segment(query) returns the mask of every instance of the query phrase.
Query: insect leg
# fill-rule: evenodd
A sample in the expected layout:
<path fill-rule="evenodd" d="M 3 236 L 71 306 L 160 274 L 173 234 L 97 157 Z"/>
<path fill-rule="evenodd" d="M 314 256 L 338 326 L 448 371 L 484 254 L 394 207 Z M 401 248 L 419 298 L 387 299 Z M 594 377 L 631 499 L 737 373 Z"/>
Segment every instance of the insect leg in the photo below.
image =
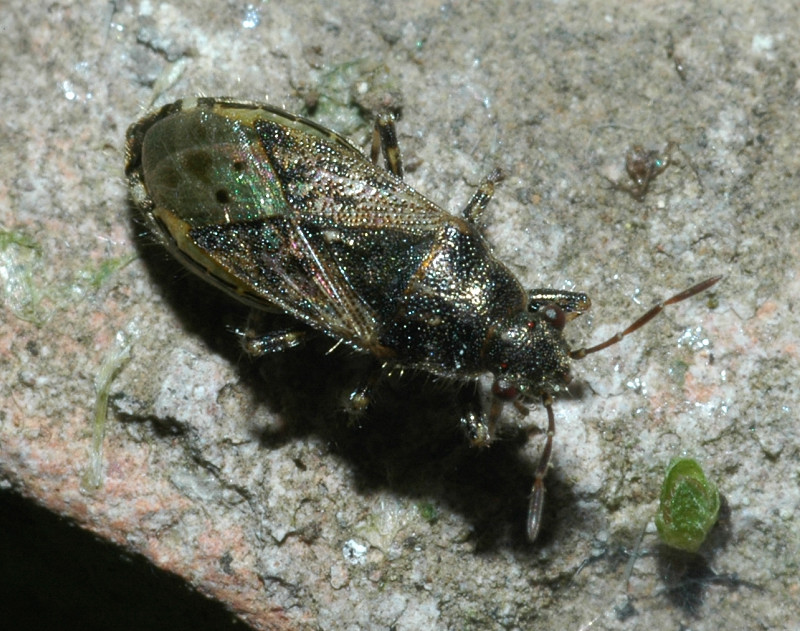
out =
<path fill-rule="evenodd" d="M 249 329 L 241 334 L 242 337 L 241 342 L 243 348 L 247 354 L 253 357 L 258 357 L 270 353 L 284 351 L 298 346 L 304 343 L 315 334 L 311 331 L 301 330 L 287 330 L 273 331 L 263 335 L 258 335 L 253 330 Z"/>
<path fill-rule="evenodd" d="M 382 151 L 386 169 L 398 178 L 403 179 L 403 169 L 401 156 L 397 139 L 394 117 L 391 115 L 383 114 L 376 118 L 372 141 L 371 152 L 372 163 L 377 164 L 379 155 Z"/>
<path fill-rule="evenodd" d="M 468 438 L 474 447 L 487 447 L 493 439 L 496 419 L 492 420 L 494 409 L 487 415 L 483 409 L 480 384 L 476 380 L 465 385 L 460 392 L 459 398 L 465 410 L 461 418 L 461 423 Z M 493 398 L 492 407 L 494 408 L 495 403 Z"/>
<path fill-rule="evenodd" d="M 541 521 L 544 502 L 545 490 L 544 479 L 547 472 L 552 451 L 553 438 L 555 433 L 555 424 L 552 406 L 553 401 L 549 393 L 542 396 L 543 403 L 548 415 L 548 427 L 545 445 L 540 457 L 536 470 L 530 500 L 526 527 L 528 539 L 532 542 L 537 538 L 541 525 Z"/>
<path fill-rule="evenodd" d="M 366 380 L 353 390 L 349 395 L 345 404 L 345 410 L 349 417 L 357 417 L 364 413 L 370 405 L 372 398 L 372 393 L 376 385 L 383 376 L 384 372 L 382 365 L 376 365 L 370 372 Z"/>
<path fill-rule="evenodd" d="M 475 224 L 486 207 L 494 193 L 494 186 L 505 178 L 500 169 L 496 169 L 483 180 L 462 211 L 464 218 L 470 223 Z"/>
<path fill-rule="evenodd" d="M 234 332 L 240 337 L 240 343 L 244 351 L 252 357 L 260 357 L 269 353 L 284 351 L 301 345 L 317 335 L 315 331 L 296 326 L 294 322 L 290 322 L 282 316 L 269 312 L 253 309 L 248 316 L 247 327 L 243 330 L 238 329 Z"/>

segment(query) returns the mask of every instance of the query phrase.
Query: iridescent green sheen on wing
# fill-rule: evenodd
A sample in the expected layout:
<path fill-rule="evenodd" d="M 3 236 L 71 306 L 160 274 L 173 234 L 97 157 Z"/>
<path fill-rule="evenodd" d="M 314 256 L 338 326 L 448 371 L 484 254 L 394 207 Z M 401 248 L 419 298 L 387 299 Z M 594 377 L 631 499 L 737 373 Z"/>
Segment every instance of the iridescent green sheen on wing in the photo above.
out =
<path fill-rule="evenodd" d="M 286 214 L 287 210 L 280 186 L 254 129 L 236 119 L 204 109 L 197 108 L 180 112 L 155 122 L 144 137 L 142 145 L 142 171 L 157 212 L 162 209 L 175 214 L 194 228 L 209 225 L 250 220 Z"/>

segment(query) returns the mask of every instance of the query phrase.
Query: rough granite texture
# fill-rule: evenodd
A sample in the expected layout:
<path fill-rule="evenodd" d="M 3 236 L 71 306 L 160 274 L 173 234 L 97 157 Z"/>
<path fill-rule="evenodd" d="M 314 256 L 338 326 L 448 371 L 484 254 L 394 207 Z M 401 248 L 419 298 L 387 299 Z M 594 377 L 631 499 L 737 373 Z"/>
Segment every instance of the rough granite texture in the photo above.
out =
<path fill-rule="evenodd" d="M 0 483 L 166 569 L 227 606 L 255 629 L 777 629 L 797 627 L 800 584 L 800 441 L 797 430 L 799 317 L 792 315 L 800 289 L 798 120 L 800 116 L 800 10 L 796 2 L 549 2 L 391 3 L 319 2 L 53 3 L 7 0 L 0 15 L 0 174 L 0 375 Z M 337 412 L 341 395 L 359 379 L 352 357 L 323 344 L 253 363 L 241 355 L 233 330 L 246 323 L 246 311 L 184 272 L 154 244 L 135 220 L 122 174 L 125 129 L 151 106 L 199 93 L 262 100 L 313 116 L 367 146 L 373 115 L 383 107 L 403 111 L 398 127 L 411 185 L 457 213 L 482 177 L 497 166 L 507 174 L 487 212 L 487 236 L 525 285 L 586 290 L 594 299 L 591 313 L 570 325 L 567 335 L 575 344 L 603 339 L 634 320 L 648 305 L 710 275 L 725 275 L 713 292 L 679 304 L 625 342 L 576 364 L 574 388 L 555 403 L 557 431 L 542 538 L 532 546 L 523 539 L 524 504 L 543 436 L 512 431 L 515 426 L 543 427 L 547 415 L 536 404 L 524 421 L 509 407 L 503 439 L 486 452 L 471 449 L 458 430 L 458 413 L 446 386 L 410 376 L 388 380 L 371 413 L 349 425 Z M 659 546 L 652 520 L 668 460 L 684 452 L 700 460 L 725 497 L 724 516 L 696 560 L 671 554 Z M 96 378 L 128 341 L 131 355 L 113 374 L 98 490 L 81 492 L 90 461 Z M 608 181 L 625 182 L 624 157 L 632 144 L 663 150 L 671 140 L 679 147 L 640 201 Z"/>

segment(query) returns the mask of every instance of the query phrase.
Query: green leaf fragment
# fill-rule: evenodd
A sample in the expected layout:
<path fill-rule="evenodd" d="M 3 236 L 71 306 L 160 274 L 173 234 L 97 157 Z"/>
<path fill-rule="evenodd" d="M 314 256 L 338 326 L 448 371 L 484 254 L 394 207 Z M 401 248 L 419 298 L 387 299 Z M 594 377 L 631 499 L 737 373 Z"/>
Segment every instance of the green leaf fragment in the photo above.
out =
<path fill-rule="evenodd" d="M 657 529 L 663 542 L 672 547 L 691 552 L 696 552 L 717 520 L 720 506 L 719 492 L 715 484 L 707 479 L 700 465 L 695 460 L 684 458 L 671 461 L 662 486 L 660 500 L 660 508 L 655 520 Z"/>

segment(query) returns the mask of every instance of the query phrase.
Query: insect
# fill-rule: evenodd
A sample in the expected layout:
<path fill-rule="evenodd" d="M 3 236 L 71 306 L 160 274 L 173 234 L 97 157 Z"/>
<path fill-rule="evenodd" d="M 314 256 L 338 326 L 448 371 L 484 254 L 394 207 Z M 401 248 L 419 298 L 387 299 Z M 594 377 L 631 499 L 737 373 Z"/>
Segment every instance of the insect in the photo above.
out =
<path fill-rule="evenodd" d="M 297 319 L 296 329 L 245 337 L 245 348 L 254 355 L 294 347 L 316 332 L 374 357 L 379 369 L 410 368 L 475 386 L 476 396 L 462 419 L 474 444 L 490 444 L 505 401 L 520 407 L 540 398 L 548 414 L 548 432 L 534 478 L 527 524 L 527 536 L 534 541 L 540 529 L 547 471 L 555 430 L 552 397 L 570 382 L 570 362 L 613 345 L 657 315 L 662 309 L 711 287 L 720 277 L 710 278 L 656 305 L 625 330 L 596 346 L 571 350 L 563 336 L 564 325 L 591 307 L 587 294 L 553 289 L 525 290 L 509 269 L 494 257 L 477 223 L 501 176 L 497 171 L 484 180 L 458 217 L 448 213 L 404 183 L 393 119 L 379 116 L 373 137 L 371 161 L 344 137 L 313 122 L 271 106 L 216 98 L 180 100 L 144 117 L 127 130 L 126 173 L 132 198 L 150 229 L 181 263 L 255 309 L 283 312 Z M 489 410 L 482 409 L 477 396 L 477 379 L 488 372 L 494 377 Z M 353 394 L 354 408 L 365 407 L 370 399 L 366 388 Z M 386 168 L 375 165 L 382 151 Z"/>
<path fill-rule="evenodd" d="M 626 153 L 625 166 L 626 173 L 631 181 L 631 185 L 606 177 L 614 189 L 626 192 L 637 201 L 643 201 L 648 192 L 652 182 L 673 163 L 672 155 L 676 150 L 683 154 L 695 175 L 699 186 L 702 192 L 703 185 L 697 168 L 686 153 L 677 142 L 670 140 L 663 150 L 645 149 L 642 145 L 636 144 L 632 145 Z"/>

